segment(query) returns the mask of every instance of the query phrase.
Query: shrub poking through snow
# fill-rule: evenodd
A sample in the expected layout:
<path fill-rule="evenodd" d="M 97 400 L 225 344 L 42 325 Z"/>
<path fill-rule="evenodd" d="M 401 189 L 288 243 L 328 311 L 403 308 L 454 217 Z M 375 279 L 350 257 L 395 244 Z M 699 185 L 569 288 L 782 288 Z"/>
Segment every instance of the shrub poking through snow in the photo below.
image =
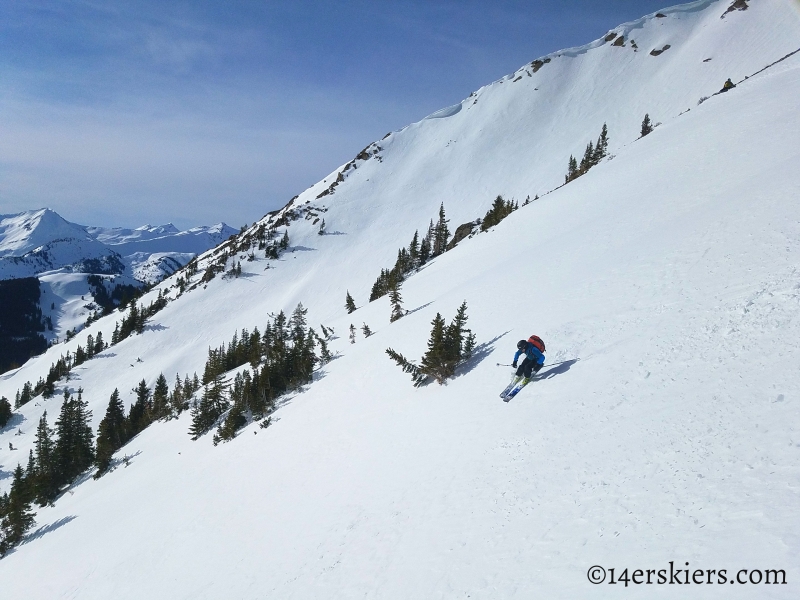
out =
<path fill-rule="evenodd" d="M 458 366 L 470 359 L 475 347 L 475 335 L 466 327 L 467 317 L 467 306 L 465 300 L 459 308 L 450 325 L 446 325 L 443 317 L 438 312 L 432 322 L 432 328 L 428 344 L 428 349 L 418 365 L 408 360 L 401 354 L 390 348 L 385 351 L 405 372 L 411 375 L 416 388 L 433 379 L 441 385 L 448 379 L 454 376 Z"/>

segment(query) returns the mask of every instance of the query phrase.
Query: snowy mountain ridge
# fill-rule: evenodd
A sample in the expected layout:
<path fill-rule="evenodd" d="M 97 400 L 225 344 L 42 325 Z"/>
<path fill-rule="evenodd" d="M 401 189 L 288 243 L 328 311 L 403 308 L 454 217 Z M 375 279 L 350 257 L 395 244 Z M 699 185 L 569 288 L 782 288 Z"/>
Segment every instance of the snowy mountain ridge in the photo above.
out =
<path fill-rule="evenodd" d="M 147 225 L 136 229 L 91 227 L 70 223 L 50 209 L 39 209 L 12 215 L 0 215 L 0 279 L 31 277 L 47 271 L 67 269 L 73 272 L 88 271 L 93 273 L 92 266 L 105 274 L 125 274 L 148 283 L 156 282 L 185 264 L 191 257 L 219 244 L 238 231 L 222 223 L 181 231 L 171 224 L 156 226 Z"/>
<path fill-rule="evenodd" d="M 610 592 L 585 580 L 588 567 L 662 568 L 671 561 L 703 569 L 784 569 L 788 586 L 726 585 L 726 597 L 794 598 L 798 579 L 798 448 L 800 296 L 800 223 L 796 99 L 800 94 L 800 61 L 797 54 L 754 77 L 749 76 L 798 48 L 800 14 L 791 2 L 754 0 L 745 11 L 726 12 L 731 3 L 703 1 L 664 10 L 574 56 L 557 52 L 483 88 L 456 106 L 388 135 L 278 210 L 154 288 L 141 302 L 169 299 L 138 333 L 73 369 L 57 391 L 83 389 L 96 431 L 116 387 L 129 407 L 137 383 L 201 372 L 209 350 L 303 302 L 311 323 L 333 328 L 336 359 L 321 367 L 311 384 L 281 399 L 268 429 L 250 422 L 233 441 L 214 446 L 210 435 L 191 441 L 188 414 L 149 426 L 118 452 L 117 468 L 97 480 L 81 479 L 51 507 L 37 510 L 37 526 L 26 541 L 0 562 L 0 575 L 9 594 L 37 599 L 72 593 L 83 598 L 183 597 L 572 598 Z M 429 262 L 402 284 L 406 316 L 389 324 L 389 300 L 366 301 L 374 280 L 444 204 L 451 227 L 480 218 L 497 195 L 527 203 L 498 224 Z M 437 312 L 449 319 L 464 299 L 480 350 L 448 385 L 417 388 L 384 354 L 387 347 L 418 358 Z M 58 395 L 24 404 L 0 435 L 0 486 L 8 490 L 10 471 L 34 449 L 36 425 L 46 409 L 51 426 L 63 402 Z M 535 332 L 549 349 L 543 376 L 506 405 L 498 399 L 517 340 Z M 115 313 L 0 379 L 0 395 L 12 398 L 25 382 L 44 377 L 55 359 L 100 333 L 109 340 L 122 315 Z M 579 178 L 563 186 L 569 155 L 579 155 L 607 123 L 610 156 Z M 277 260 L 258 244 L 270 229 L 289 238 Z M 644 113 L 663 124 L 645 138 L 638 136 Z M 364 324 L 374 332 L 349 343 L 347 329 Z M 718 91 L 729 76 L 740 86 L 697 104 Z M 343 308 L 347 290 L 359 308 L 350 315 Z M 656 587 L 626 589 L 636 598 Z"/>

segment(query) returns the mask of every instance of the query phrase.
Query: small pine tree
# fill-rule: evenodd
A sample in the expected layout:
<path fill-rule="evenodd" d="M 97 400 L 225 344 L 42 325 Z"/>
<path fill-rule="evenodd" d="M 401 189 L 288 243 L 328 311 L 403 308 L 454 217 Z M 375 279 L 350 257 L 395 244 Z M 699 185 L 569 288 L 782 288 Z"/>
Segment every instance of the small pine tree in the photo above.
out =
<path fill-rule="evenodd" d="M 169 388 L 166 379 L 162 372 L 157 379 L 153 390 L 152 401 L 152 419 L 157 420 L 168 416 L 170 412 L 169 399 Z"/>
<path fill-rule="evenodd" d="M 106 345 L 104 341 L 102 336 L 102 332 L 98 332 L 95 342 L 94 355 L 98 354 L 106 349 Z"/>
<path fill-rule="evenodd" d="M 326 226 L 325 219 L 323 218 L 320 225 L 318 232 L 318 236 L 319 234 L 320 236 L 325 235 L 326 231 L 325 228 Z"/>
<path fill-rule="evenodd" d="M 5 515 L 0 522 L 0 556 L 4 556 L 9 550 L 21 542 L 24 535 L 34 524 L 34 516 L 31 510 L 30 501 L 27 497 L 26 489 L 27 487 L 22 467 L 18 464 L 14 472 L 14 477 L 8 497 L 8 504 L 4 511 Z"/>
<path fill-rule="evenodd" d="M 286 229 L 284 235 L 279 244 L 279 249 L 284 250 L 288 249 L 290 241 L 289 240 L 288 229 Z"/>
<path fill-rule="evenodd" d="M 430 259 L 432 250 L 432 221 L 428 233 L 425 237 L 422 238 L 420 245 L 418 263 L 420 266 L 423 265 Z"/>
<path fill-rule="evenodd" d="M 356 329 L 354 325 L 350 323 L 349 332 L 349 337 L 351 345 L 356 343 Z"/>
<path fill-rule="evenodd" d="M 578 175 L 578 166 L 577 161 L 573 155 L 570 155 L 568 167 L 568 172 L 565 178 L 565 184 L 575 179 Z"/>
<path fill-rule="evenodd" d="M 413 363 L 392 349 L 387 349 L 387 353 L 403 370 L 411 375 L 415 386 L 423 385 L 430 377 L 441 384 L 455 374 L 456 368 L 470 358 L 475 348 L 475 335 L 466 328 L 467 317 L 466 312 L 467 306 L 465 301 L 459 308 L 452 322 L 447 327 L 440 313 L 434 318 L 427 351 L 421 360 L 419 366 Z"/>
<path fill-rule="evenodd" d="M 65 397 L 59 417 L 55 424 L 56 428 L 55 452 L 57 467 L 57 479 L 59 484 L 68 484 L 94 463 L 95 456 L 94 436 L 90 423 L 92 413 L 88 409 L 88 403 L 82 399 L 82 389 L 78 389 L 77 397 L 73 398 L 65 391 Z"/>
<path fill-rule="evenodd" d="M 419 266 L 420 250 L 419 237 L 418 230 L 415 230 L 414 235 L 409 245 L 408 251 L 408 255 L 411 262 L 412 268 L 416 268 Z"/>
<path fill-rule="evenodd" d="M 320 346 L 320 363 L 325 364 L 331 361 L 333 357 L 328 347 L 327 342 L 323 337 L 317 336 L 317 341 Z"/>
<path fill-rule="evenodd" d="M 432 322 L 432 328 L 428 343 L 428 349 L 421 360 L 420 371 L 426 375 L 433 377 L 438 383 L 442 384 L 452 373 L 455 367 L 448 358 L 447 348 L 445 342 L 445 322 L 440 313 L 437 313 Z"/>
<path fill-rule="evenodd" d="M 127 430 L 131 438 L 135 436 L 146 428 L 152 421 L 152 413 L 151 392 L 143 378 L 133 391 L 136 396 L 136 400 L 129 410 Z"/>
<path fill-rule="evenodd" d="M 405 312 L 402 306 L 402 298 L 400 292 L 399 286 L 395 285 L 389 292 L 389 299 L 392 307 L 392 311 L 390 317 L 390 322 L 395 322 L 404 316 Z"/>
<path fill-rule="evenodd" d="M 368 325 L 364 322 L 362 326 L 362 331 L 365 338 L 371 337 L 372 333 L 372 332 Z"/>
<path fill-rule="evenodd" d="M 55 444 L 53 440 L 54 430 L 47 425 L 47 411 L 45 411 L 39 421 L 35 438 L 35 449 L 36 477 L 34 489 L 34 495 L 38 504 L 43 506 L 55 499 L 58 489 L 56 453 Z"/>
<path fill-rule="evenodd" d="M 485 232 L 486 231 L 493 226 L 496 225 L 515 210 L 516 206 L 513 200 L 504 200 L 499 194 L 494 201 L 491 208 L 487 212 L 482 220 L 480 229 Z"/>
<path fill-rule="evenodd" d="M 587 145 L 584 155 L 580 163 L 578 171 L 581 175 L 586 173 L 593 166 L 594 154 L 594 147 L 591 141 Z"/>
<path fill-rule="evenodd" d="M 595 146 L 592 164 L 595 165 L 599 163 L 607 155 L 608 141 L 608 130 L 605 122 L 602 129 Z"/>
<path fill-rule="evenodd" d="M 641 125 L 641 137 L 644 137 L 649 134 L 653 131 L 653 127 L 650 119 L 649 114 L 645 114 L 644 118 Z"/>
<path fill-rule="evenodd" d="M 445 210 L 442 202 L 439 211 L 439 217 L 436 225 L 434 229 L 432 251 L 433 256 L 435 257 L 445 252 L 450 236 L 450 232 L 447 226 L 448 221 L 445 217 Z"/>
<path fill-rule="evenodd" d="M 192 422 L 189 433 L 195 441 L 214 426 L 218 419 L 222 416 L 229 406 L 225 393 L 226 386 L 222 374 L 217 374 L 212 381 L 207 384 L 201 400 L 192 410 Z"/>
<path fill-rule="evenodd" d="M 7 398 L 3 397 L 0 397 L 0 428 L 4 427 L 8 422 L 13 414 L 11 405 Z"/>
<path fill-rule="evenodd" d="M 124 414 L 124 407 L 117 388 L 111 395 L 106 413 L 98 428 L 96 457 L 95 462 L 98 469 L 95 478 L 99 477 L 109 469 L 114 452 L 123 446 L 127 440 L 126 431 L 126 420 Z"/>
<path fill-rule="evenodd" d="M 351 295 L 349 295 L 349 289 L 346 293 L 345 307 L 348 313 L 349 314 L 353 313 L 357 308 Z"/>
<path fill-rule="evenodd" d="M 176 372 L 176 380 L 172 392 L 171 392 L 169 401 L 171 413 L 176 416 L 186 409 L 186 400 L 184 397 L 184 384 L 181 380 L 180 376 Z"/>

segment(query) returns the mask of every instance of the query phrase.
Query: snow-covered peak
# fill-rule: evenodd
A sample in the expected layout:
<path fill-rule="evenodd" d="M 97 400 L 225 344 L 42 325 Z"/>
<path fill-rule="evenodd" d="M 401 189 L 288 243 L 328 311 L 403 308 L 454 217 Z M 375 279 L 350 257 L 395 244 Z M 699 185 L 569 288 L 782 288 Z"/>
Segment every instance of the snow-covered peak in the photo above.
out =
<path fill-rule="evenodd" d="M 13 256 L 22 256 L 27 253 L 56 240 L 63 240 L 70 239 L 78 241 L 88 241 L 92 239 L 81 226 L 68 222 L 55 212 L 46 208 L 24 212 L 12 215 L 0 215 L 0 257 Z"/>

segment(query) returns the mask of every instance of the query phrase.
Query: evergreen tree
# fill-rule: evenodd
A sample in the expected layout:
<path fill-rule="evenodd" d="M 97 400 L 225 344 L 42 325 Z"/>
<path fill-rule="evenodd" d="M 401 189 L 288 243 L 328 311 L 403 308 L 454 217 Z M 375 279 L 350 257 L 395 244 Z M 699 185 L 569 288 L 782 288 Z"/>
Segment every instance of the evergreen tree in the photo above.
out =
<path fill-rule="evenodd" d="M 346 298 L 345 307 L 348 313 L 349 314 L 353 313 L 357 308 L 351 295 L 350 295 L 348 290 L 346 294 Z"/>
<path fill-rule="evenodd" d="M 0 397 L 0 428 L 3 428 L 8 422 L 13 414 L 11 405 L 7 398 L 3 397 Z"/>
<path fill-rule="evenodd" d="M 102 337 L 102 332 L 98 332 L 97 336 L 95 340 L 94 351 L 94 355 L 98 354 L 103 351 L 106 347 Z"/>
<path fill-rule="evenodd" d="M 409 257 L 413 268 L 417 268 L 420 264 L 420 247 L 418 230 L 415 230 L 414 235 L 409 245 L 408 252 Z"/>
<path fill-rule="evenodd" d="M 162 372 L 157 379 L 153 390 L 152 401 L 152 419 L 157 420 L 168 416 L 170 412 L 169 397 L 169 389 L 166 379 Z"/>
<path fill-rule="evenodd" d="M 0 556 L 4 556 L 9 550 L 21 542 L 25 533 L 34 525 L 34 516 L 31 510 L 30 501 L 27 497 L 24 473 L 21 466 L 17 465 L 8 498 L 8 503 L 4 511 L 5 515 L 0 523 Z"/>
<path fill-rule="evenodd" d="M 176 372 L 176 380 L 171 394 L 170 395 L 170 407 L 173 414 L 177 416 L 185 409 L 184 386 L 179 375 Z"/>
<path fill-rule="evenodd" d="M 129 410 L 127 429 L 128 433 L 131 438 L 135 436 L 147 427 L 152 421 L 152 415 L 151 392 L 143 378 L 133 391 L 136 396 L 136 400 Z"/>
<path fill-rule="evenodd" d="M 389 347 L 386 352 L 403 370 L 411 375 L 415 386 L 419 386 L 426 382 L 428 378 L 432 378 L 441 384 L 447 379 L 454 375 L 457 367 L 472 356 L 475 346 L 475 335 L 466 327 L 467 317 L 466 312 L 467 306 L 465 301 L 459 308 L 452 322 L 447 327 L 442 316 L 438 312 L 432 323 L 432 328 L 428 344 L 428 350 L 422 358 L 419 367 Z"/>
<path fill-rule="evenodd" d="M 351 345 L 356 343 L 356 329 L 354 325 L 350 323 L 349 332 L 349 337 Z"/>
<path fill-rule="evenodd" d="M 52 437 L 55 432 L 47 425 L 47 411 L 45 411 L 39 421 L 35 438 L 35 448 L 36 478 L 34 488 L 34 495 L 37 503 L 43 506 L 55 500 L 58 490 L 57 465 L 55 444 Z"/>
<path fill-rule="evenodd" d="M 243 374 L 236 374 L 231 394 L 232 406 L 214 436 L 213 441 L 215 446 L 220 441 L 233 439 L 237 431 L 246 425 L 247 421 L 246 414 L 248 407 L 248 390 L 250 379 L 249 372 L 245 371 L 247 377 L 245 378 Z"/>
<path fill-rule="evenodd" d="M 288 249 L 289 245 L 289 241 L 288 228 L 287 228 L 279 244 L 279 249 L 284 250 Z"/>
<path fill-rule="evenodd" d="M 212 381 L 207 384 L 201 400 L 192 408 L 192 423 L 190 429 L 190 434 L 194 440 L 210 430 L 229 407 L 228 401 L 225 397 L 225 393 L 226 385 L 222 374 L 217 374 Z"/>
<path fill-rule="evenodd" d="M 368 325 L 364 322 L 362 326 L 362 331 L 365 338 L 371 337 L 372 333 L 372 332 Z"/>
<path fill-rule="evenodd" d="M 645 114 L 644 118 L 641 125 L 641 137 L 644 137 L 653 131 L 653 127 L 650 119 L 649 114 Z"/>
<path fill-rule="evenodd" d="M 594 154 L 594 148 L 591 140 L 587 145 L 584 155 L 580 163 L 579 168 L 579 172 L 581 175 L 586 173 L 593 166 Z"/>
<path fill-rule="evenodd" d="M 450 237 L 450 232 L 447 226 L 448 221 L 445 217 L 445 210 L 442 202 L 439 211 L 439 218 L 434 229 L 434 233 L 432 250 L 434 258 L 446 251 L 446 247 Z"/>
<path fill-rule="evenodd" d="M 604 124 L 595 146 L 592 165 L 596 165 L 607 155 L 608 141 L 608 132 L 606 122 Z"/>
<path fill-rule="evenodd" d="M 428 349 L 421 360 L 420 371 L 425 374 L 433 377 L 441 384 L 445 379 L 451 375 L 455 365 L 451 365 L 447 355 L 447 349 L 445 343 L 445 321 L 438 311 L 432 322 L 432 328 L 428 343 Z"/>
<path fill-rule="evenodd" d="M 124 407 L 117 388 L 110 397 L 109 404 L 105 415 L 99 426 L 97 438 L 96 466 L 98 470 L 95 478 L 99 477 L 109 469 L 113 454 L 127 442 L 126 427 L 127 423 L 124 414 Z"/>
<path fill-rule="evenodd" d="M 89 467 L 93 463 L 95 454 L 94 447 L 94 435 L 90 426 L 91 413 L 88 409 L 88 403 L 82 399 L 82 389 L 79 389 L 77 397 L 71 398 L 66 393 L 59 418 L 56 422 L 56 435 L 55 450 L 57 465 L 57 479 L 59 484 L 68 484 Z"/>
<path fill-rule="evenodd" d="M 392 308 L 390 319 L 390 322 L 395 322 L 404 316 L 405 312 L 402 306 L 402 298 L 400 293 L 399 286 L 394 286 L 389 293 L 389 298 Z"/>
<path fill-rule="evenodd" d="M 578 165 L 575 157 L 571 154 L 569 161 L 568 172 L 565 178 L 565 184 L 575 179 L 578 175 Z"/>
<path fill-rule="evenodd" d="M 18 393 L 15 404 L 15 408 L 18 408 L 26 404 L 32 400 L 33 396 L 33 388 L 31 382 L 26 382 L 23 384 L 22 391 Z"/>
<path fill-rule="evenodd" d="M 326 231 L 325 228 L 326 226 L 325 219 L 323 218 L 318 231 L 318 235 L 325 235 Z"/>
<path fill-rule="evenodd" d="M 324 338 L 317 336 L 317 341 L 320 346 L 320 359 L 321 364 L 325 364 L 331 361 L 333 357 L 328 349 L 327 342 Z"/>
<path fill-rule="evenodd" d="M 85 352 L 82 346 L 78 344 L 77 350 L 76 348 L 74 363 L 76 366 L 84 363 L 87 357 Z"/>
<path fill-rule="evenodd" d="M 494 201 L 491 208 L 488 210 L 481 223 L 480 231 L 486 231 L 491 227 L 497 224 L 514 211 L 516 207 L 513 200 L 504 200 L 499 194 Z"/>
<path fill-rule="evenodd" d="M 429 227 L 428 233 L 422 240 L 420 244 L 419 256 L 418 263 L 420 266 L 423 265 L 430 259 L 432 250 L 432 232 L 433 226 L 432 221 Z"/>

